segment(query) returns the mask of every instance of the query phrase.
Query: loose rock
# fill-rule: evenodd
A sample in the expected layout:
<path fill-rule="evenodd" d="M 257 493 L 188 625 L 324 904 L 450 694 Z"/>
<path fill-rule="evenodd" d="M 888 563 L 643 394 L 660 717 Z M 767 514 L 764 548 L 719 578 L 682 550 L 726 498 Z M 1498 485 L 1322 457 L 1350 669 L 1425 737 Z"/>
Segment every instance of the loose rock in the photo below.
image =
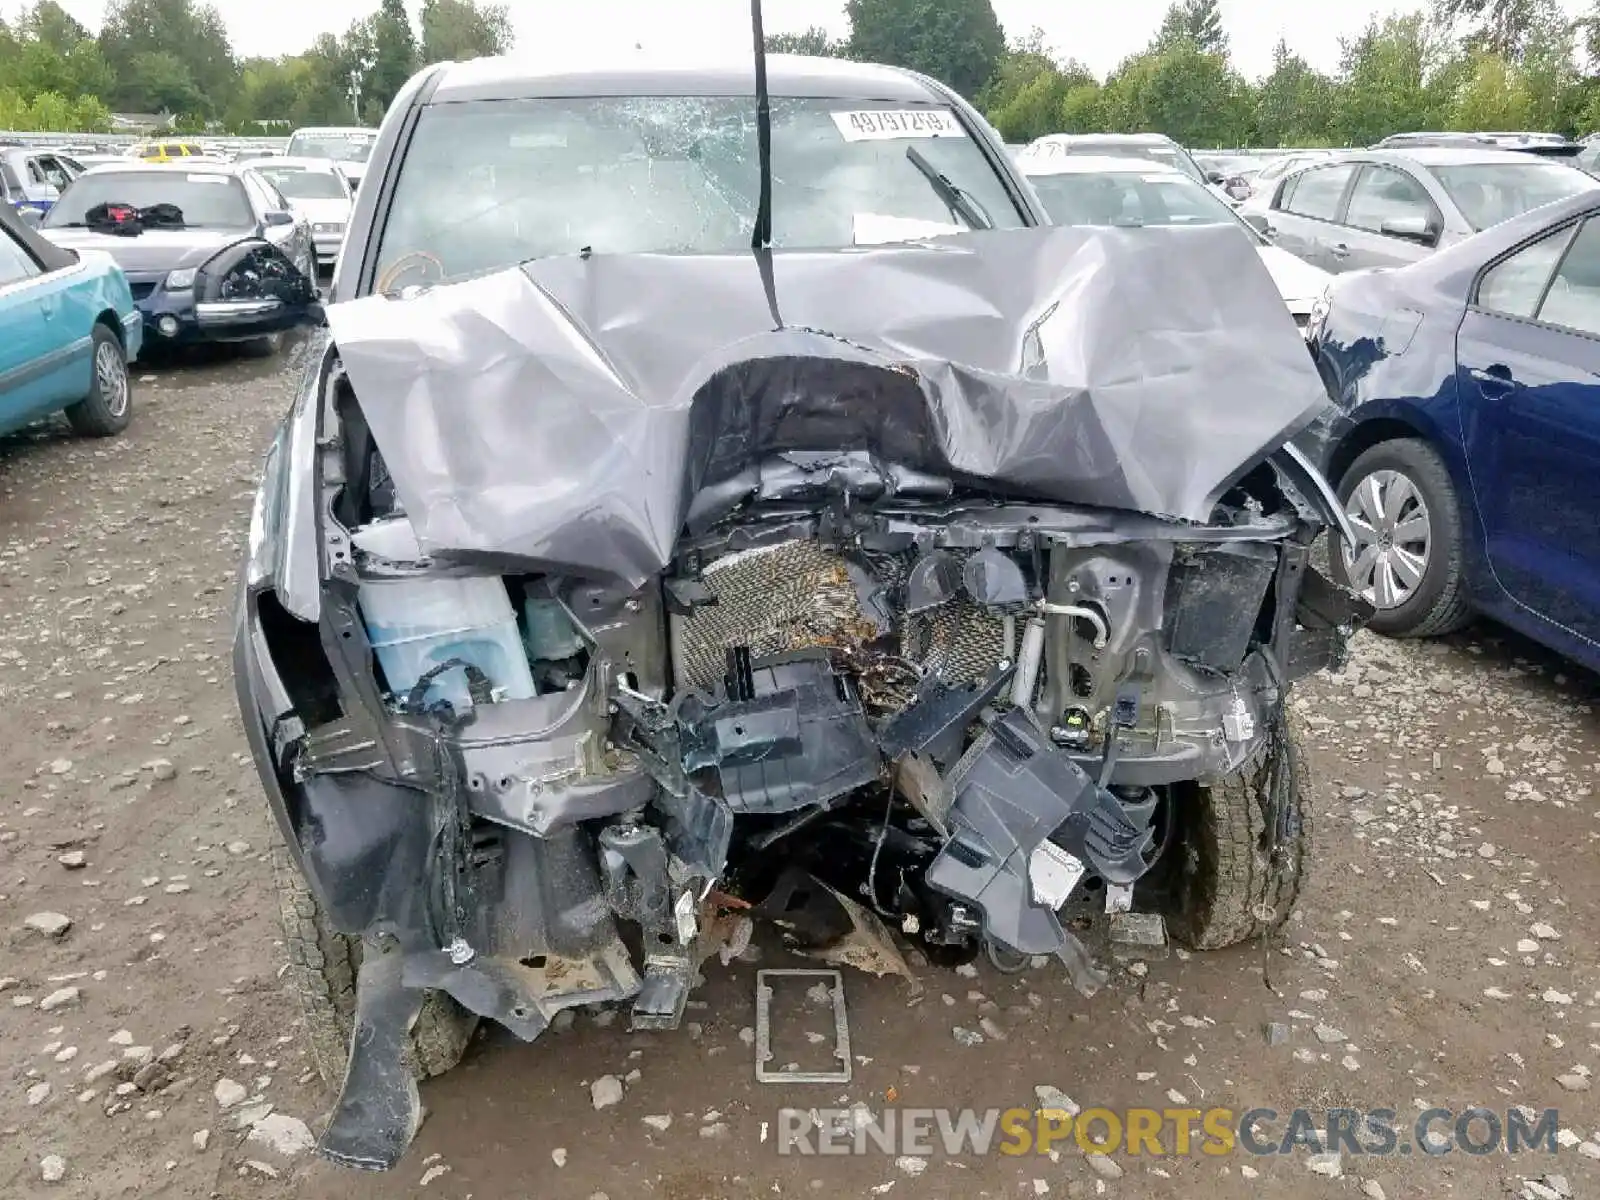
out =
<path fill-rule="evenodd" d="M 604 1075 L 593 1082 L 590 1089 L 593 1107 L 598 1110 L 620 1103 L 623 1096 L 623 1084 L 615 1075 Z"/>
<path fill-rule="evenodd" d="M 263 1146 L 284 1157 L 294 1157 L 313 1149 L 315 1140 L 306 1124 L 299 1119 L 281 1114 L 275 1113 L 261 1119 L 252 1126 L 246 1137 L 247 1143 Z"/>
<path fill-rule="evenodd" d="M 63 937 L 73 924 L 72 919 L 61 913 L 47 911 L 32 914 L 25 919 L 24 927 L 49 937 L 58 938 Z"/>

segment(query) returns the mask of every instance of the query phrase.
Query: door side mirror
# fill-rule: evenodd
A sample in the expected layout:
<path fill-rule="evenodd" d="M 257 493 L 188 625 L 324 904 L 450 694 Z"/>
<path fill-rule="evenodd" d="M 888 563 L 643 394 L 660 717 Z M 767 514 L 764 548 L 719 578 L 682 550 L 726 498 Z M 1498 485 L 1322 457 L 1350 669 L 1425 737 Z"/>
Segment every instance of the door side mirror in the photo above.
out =
<path fill-rule="evenodd" d="M 1226 182 L 1226 178 L 1222 172 L 1214 170 L 1206 172 L 1205 176 L 1208 183 L 1215 185 L 1221 185 Z"/>
<path fill-rule="evenodd" d="M 296 218 L 292 212 L 280 210 L 275 210 L 264 213 L 264 225 L 271 227 L 280 227 L 294 225 Z"/>
<path fill-rule="evenodd" d="M 1431 223 L 1427 217 L 1418 215 L 1385 219 L 1379 227 L 1382 234 L 1430 247 L 1437 243 L 1440 233 Z"/>
<path fill-rule="evenodd" d="M 1241 220 L 1264 237 L 1268 235 L 1269 227 L 1268 219 L 1264 214 L 1257 212 L 1240 213 Z"/>

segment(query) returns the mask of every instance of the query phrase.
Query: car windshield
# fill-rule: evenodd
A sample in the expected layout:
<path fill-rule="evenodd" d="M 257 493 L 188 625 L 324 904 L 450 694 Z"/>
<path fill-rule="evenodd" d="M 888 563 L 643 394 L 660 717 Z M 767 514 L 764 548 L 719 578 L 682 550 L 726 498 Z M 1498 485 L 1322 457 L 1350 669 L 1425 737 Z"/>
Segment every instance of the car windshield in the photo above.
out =
<path fill-rule="evenodd" d="M 341 180 L 330 170 L 321 170 L 273 165 L 264 165 L 257 168 L 260 174 L 269 179 L 285 197 L 292 199 L 346 199 L 347 194 Z"/>
<path fill-rule="evenodd" d="M 1488 163 L 1433 167 L 1433 173 L 1473 230 L 1483 230 L 1535 208 L 1595 187 L 1597 182 L 1585 173 L 1567 165 L 1533 159 L 1526 163 Z"/>
<path fill-rule="evenodd" d="M 184 228 L 250 229 L 256 223 L 240 180 L 227 175 L 177 171 L 112 171 L 85 175 L 72 182 L 45 217 L 43 226 L 59 228 L 89 225 L 88 214 L 103 205 L 126 206 L 143 210 L 162 204 L 175 206 L 181 213 Z"/>
<path fill-rule="evenodd" d="M 339 162 L 367 163 L 372 150 L 374 138 L 371 133 L 363 132 L 345 133 L 297 133 L 291 139 L 286 150 L 288 156 L 331 159 Z"/>
<path fill-rule="evenodd" d="M 430 107 L 421 115 L 410 143 L 381 240 L 378 290 L 415 280 L 411 268 L 420 264 L 427 279 L 456 278 L 534 258 L 582 251 L 721 253 L 749 248 L 759 192 L 755 105 L 749 97 L 635 97 L 483 101 Z M 781 247 L 828 248 L 961 231 L 963 209 L 994 228 L 1018 227 L 1024 221 L 995 167 L 947 108 L 811 98 L 773 98 L 771 110 L 773 243 Z"/>
<path fill-rule="evenodd" d="M 1081 172 L 1034 175 L 1030 179 L 1054 224 L 1135 226 L 1217 224 L 1242 224 L 1231 209 L 1208 189 L 1189 178 L 1171 172 L 1129 171 Z"/>

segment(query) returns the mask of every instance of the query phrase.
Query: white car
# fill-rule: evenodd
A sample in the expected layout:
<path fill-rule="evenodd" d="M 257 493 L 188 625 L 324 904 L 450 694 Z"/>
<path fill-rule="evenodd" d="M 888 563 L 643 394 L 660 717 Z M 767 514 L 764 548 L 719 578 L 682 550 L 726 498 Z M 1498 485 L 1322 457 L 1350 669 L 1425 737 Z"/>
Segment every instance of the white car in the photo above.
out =
<path fill-rule="evenodd" d="M 296 130 L 292 135 L 284 151 L 286 157 L 330 159 L 337 163 L 352 188 L 358 189 L 377 136 L 375 130 L 359 127 L 307 127 Z"/>
<path fill-rule="evenodd" d="M 1024 152 L 1016 157 L 1055 224 L 1134 226 L 1177 224 L 1234 224 L 1250 237 L 1294 319 L 1303 330 L 1330 277 L 1328 273 L 1268 243 L 1256 229 L 1238 216 L 1230 205 L 1178 167 L 1144 159 Z"/>
<path fill-rule="evenodd" d="M 1177 169 L 1229 204 L 1237 202 L 1227 189 L 1227 177 L 1219 170 L 1205 168 L 1184 147 L 1165 135 L 1150 133 L 1131 134 L 1050 134 L 1034 140 L 1020 154 L 1045 161 L 1072 156 L 1147 160 Z"/>
<path fill-rule="evenodd" d="M 1332 156 L 1333 150 L 1306 150 L 1290 152 L 1266 161 L 1250 180 L 1251 193 L 1239 206 L 1242 212 L 1264 212 L 1269 209 L 1272 196 L 1278 183 L 1287 175 L 1315 162 Z"/>
<path fill-rule="evenodd" d="M 340 165 L 332 160 L 311 158 L 292 158 L 284 156 L 249 160 L 244 165 L 252 167 L 277 187 L 292 209 L 304 215 L 312 224 L 313 240 L 319 265 L 332 265 L 337 258 L 348 225 L 353 204 L 353 193 Z"/>

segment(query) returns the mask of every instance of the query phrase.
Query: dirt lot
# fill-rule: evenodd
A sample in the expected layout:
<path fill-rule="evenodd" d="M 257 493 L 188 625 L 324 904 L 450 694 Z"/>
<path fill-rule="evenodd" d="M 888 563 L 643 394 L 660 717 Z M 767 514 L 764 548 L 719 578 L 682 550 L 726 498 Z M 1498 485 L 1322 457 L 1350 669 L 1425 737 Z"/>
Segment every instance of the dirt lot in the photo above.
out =
<path fill-rule="evenodd" d="M 1095 1000 L 1078 998 L 1055 967 L 1012 977 L 919 969 L 918 983 L 847 976 L 856 1076 L 849 1086 L 758 1086 L 742 1033 L 753 1021 L 754 966 L 711 962 L 685 1031 L 643 1036 L 589 1015 L 529 1046 L 491 1032 L 456 1072 L 423 1088 L 430 1113 L 411 1155 L 392 1175 L 353 1175 L 248 1139 L 241 1125 L 271 1109 L 318 1128 L 330 1100 L 299 1044 L 296 1007 L 279 980 L 284 960 L 267 857 L 268 825 L 237 724 L 226 653 L 233 582 L 260 453 L 298 375 L 293 348 L 270 362 L 217 361 L 141 371 L 134 428 L 113 442 L 77 442 L 55 425 L 0 443 L 0 1103 L 0 1195 L 169 1198 L 585 1197 L 928 1196 L 1236 1196 L 1249 1187 L 1282 1197 L 1600 1195 L 1600 1114 L 1587 1072 L 1600 1061 L 1597 835 L 1600 831 L 1600 730 L 1596 680 L 1486 626 L 1435 645 L 1362 640 L 1351 670 L 1302 690 L 1298 704 L 1311 727 L 1318 846 L 1316 875 L 1281 945 L 1122 964 Z M 1051 1155 L 821 1157 L 778 1154 L 779 1107 L 896 1107 L 1033 1107 L 1038 1087 L 1055 1087 L 1085 1107 L 1270 1107 L 1285 1115 L 1264 1136 L 1276 1141 L 1292 1108 L 1396 1109 L 1404 1146 L 1423 1108 L 1560 1109 L 1560 1154 L 1451 1154 L 1117 1157 L 1094 1164 L 1066 1141 Z M 588 1084 L 607 1073 L 625 1081 L 622 1101 L 597 1112 Z M 59 939 L 26 925 L 42 912 L 71 918 Z M 982 1044 L 958 1045 L 954 1027 L 984 1031 Z"/>

